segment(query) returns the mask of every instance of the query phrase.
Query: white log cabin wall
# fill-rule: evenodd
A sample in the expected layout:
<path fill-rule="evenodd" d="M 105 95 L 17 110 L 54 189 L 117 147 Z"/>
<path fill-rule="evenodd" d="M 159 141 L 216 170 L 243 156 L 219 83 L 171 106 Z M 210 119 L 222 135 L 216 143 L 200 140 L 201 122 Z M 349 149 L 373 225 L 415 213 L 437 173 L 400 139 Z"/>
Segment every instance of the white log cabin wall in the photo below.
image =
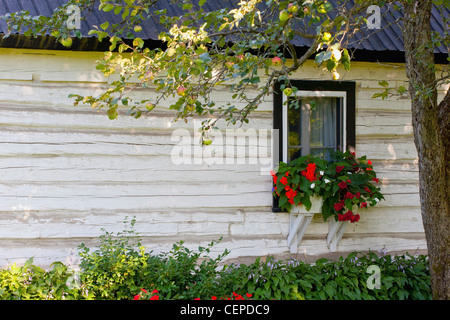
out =
<path fill-rule="evenodd" d="M 226 248 L 231 251 L 228 259 L 272 255 L 291 258 L 286 242 L 290 217 L 284 213 L 272 213 L 271 175 L 261 173 L 261 156 L 254 165 L 249 157 L 242 158 L 244 164 L 209 164 L 207 159 L 210 152 L 203 148 L 204 158 L 201 164 L 179 165 L 174 163 L 171 153 L 180 142 L 172 137 L 175 129 L 184 127 L 194 135 L 194 123 L 173 122 L 173 112 L 166 108 L 153 109 L 152 115 L 137 120 L 124 115 L 125 108 L 118 120 L 110 121 L 103 111 L 94 111 L 88 106 L 73 107 L 69 93 L 95 94 L 105 86 L 105 79 L 95 70 L 95 61 L 103 53 L 8 49 L 0 50 L 0 266 L 23 261 L 33 256 L 36 264 L 47 265 L 55 261 L 66 261 L 75 255 L 77 246 L 83 241 L 89 246 L 96 246 L 102 228 L 115 232 L 122 232 L 124 217 L 136 217 L 136 229 L 143 238 L 143 245 L 154 251 L 168 251 L 175 242 L 182 240 L 193 248 L 224 237 L 213 253 L 220 253 Z M 355 62 L 351 71 L 343 76 L 345 80 L 356 80 L 356 148 L 357 156 L 367 155 L 379 176 L 386 199 L 375 208 L 362 211 L 361 220 L 348 228 L 338 247 L 339 252 L 378 250 L 384 247 L 391 252 L 425 250 L 426 245 L 420 213 L 417 155 L 413 141 L 409 99 L 392 98 L 388 100 L 372 99 L 374 93 L 381 91 L 378 81 L 387 80 L 393 86 L 407 85 L 403 66 Z M 328 255 L 329 251 L 326 244 L 328 226 L 316 214 L 299 247 L 299 257 Z M 250 123 L 240 129 L 272 129 L 272 96 L 252 115 Z M 295 78 L 329 80 L 331 76 L 309 63 L 295 74 Z M 214 93 L 217 103 L 229 101 L 231 95 L 225 88 Z M 153 94 L 149 88 L 136 93 L 139 98 Z M 245 151 L 258 147 L 250 142 Z"/>

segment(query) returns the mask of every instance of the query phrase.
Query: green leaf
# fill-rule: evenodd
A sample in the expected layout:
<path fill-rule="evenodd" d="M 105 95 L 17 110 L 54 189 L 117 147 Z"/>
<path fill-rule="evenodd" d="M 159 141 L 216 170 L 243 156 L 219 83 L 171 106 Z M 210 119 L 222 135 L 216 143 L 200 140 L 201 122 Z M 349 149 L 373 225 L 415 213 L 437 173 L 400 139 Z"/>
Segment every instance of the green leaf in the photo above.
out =
<path fill-rule="evenodd" d="M 121 12 L 122 8 L 122 6 L 116 6 L 114 9 L 114 13 L 117 15 Z"/>
<path fill-rule="evenodd" d="M 345 70 L 350 70 L 350 56 L 347 49 L 344 49 L 342 52 L 341 62 Z"/>
<path fill-rule="evenodd" d="M 305 195 L 302 199 L 301 201 L 302 203 L 308 211 L 311 209 L 312 204 L 308 195 Z"/>
<path fill-rule="evenodd" d="M 107 111 L 107 115 L 110 120 L 112 120 L 117 119 L 118 115 L 118 113 L 116 109 L 117 108 L 111 108 Z"/>
<path fill-rule="evenodd" d="M 109 23 L 110 22 L 106 21 L 99 26 L 104 30 L 106 30 L 108 28 L 109 24 Z"/>
<path fill-rule="evenodd" d="M 112 4 L 105 4 L 102 8 L 102 9 L 104 12 L 108 12 L 114 9 L 114 5 Z"/>
<path fill-rule="evenodd" d="M 389 83 L 385 80 L 381 80 L 383 81 L 379 81 L 378 84 L 383 87 L 387 88 L 389 85 Z"/>
<path fill-rule="evenodd" d="M 133 46 L 141 48 L 144 46 L 144 40 L 140 38 L 135 38 L 133 41 Z"/>

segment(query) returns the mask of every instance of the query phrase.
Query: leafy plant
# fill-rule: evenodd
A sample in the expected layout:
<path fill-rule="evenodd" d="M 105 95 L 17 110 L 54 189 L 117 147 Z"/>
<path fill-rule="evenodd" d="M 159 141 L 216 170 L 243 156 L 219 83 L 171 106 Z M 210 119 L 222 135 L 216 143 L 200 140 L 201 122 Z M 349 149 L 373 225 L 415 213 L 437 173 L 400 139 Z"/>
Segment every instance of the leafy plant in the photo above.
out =
<path fill-rule="evenodd" d="M 102 229 L 105 233 L 100 236 L 100 245 L 98 249 L 93 252 L 83 243 L 79 245 L 79 255 L 81 259 L 80 265 L 82 282 L 85 283 L 87 290 L 97 299 L 126 299 L 134 292 L 141 287 L 142 278 L 148 263 L 148 255 L 140 244 L 140 239 L 134 229 L 135 219 L 129 221 L 127 216 L 124 221 L 124 224 L 130 224 L 130 228 L 116 234 Z"/>
<path fill-rule="evenodd" d="M 200 246 L 196 252 L 184 246 L 184 242 L 181 241 L 173 245 L 172 250 L 167 253 L 163 253 L 152 259 L 147 270 L 146 279 L 147 284 L 157 287 L 162 295 L 167 299 L 193 299 L 199 297 L 209 297 L 217 293 L 218 273 L 219 264 L 224 257 L 229 253 L 227 250 L 213 259 L 208 256 L 212 247 L 218 243 L 214 240 L 205 247 Z"/>
<path fill-rule="evenodd" d="M 81 287 L 76 285 L 75 276 L 75 271 L 70 269 L 61 262 L 54 262 L 51 269 L 47 271 L 33 264 L 33 257 L 27 260 L 23 266 L 18 266 L 14 264 L 5 269 L 0 269 L 0 299 L 5 300 L 25 300 L 38 299 L 42 300 L 65 299 L 78 299 L 82 298 L 82 292 Z"/>
<path fill-rule="evenodd" d="M 144 250 L 140 243 L 140 238 L 134 229 L 135 219 L 130 221 L 126 218 L 124 223 L 131 225 L 123 231 L 116 234 L 106 231 L 100 238 L 100 246 L 93 252 L 83 244 L 80 245 L 80 270 L 77 272 L 60 262 L 52 263 L 52 269 L 47 271 L 33 264 L 32 257 L 21 267 L 13 265 L 5 269 L 0 269 L 0 299 L 8 300 L 25 299 L 106 299 L 111 300 L 135 298 L 149 300 L 169 299 L 236 300 L 249 299 L 270 300 L 274 299 L 299 300 L 403 300 L 407 299 L 422 300 L 431 299 L 430 278 L 427 255 L 414 256 L 409 254 L 398 256 L 383 254 L 379 257 L 373 251 L 366 254 L 355 252 L 335 260 L 320 259 L 312 264 L 292 259 L 284 261 L 269 257 L 264 260 L 258 257 L 252 264 L 223 264 L 223 260 L 229 252 L 226 250 L 215 258 L 210 257 L 211 250 L 220 240 L 211 242 L 205 247 L 199 247 L 197 251 L 187 248 L 182 241 L 173 245 L 172 250 L 155 255 Z M 372 288 L 368 285 L 371 275 L 368 271 L 370 266 L 377 266 L 380 272 L 380 288 Z"/>

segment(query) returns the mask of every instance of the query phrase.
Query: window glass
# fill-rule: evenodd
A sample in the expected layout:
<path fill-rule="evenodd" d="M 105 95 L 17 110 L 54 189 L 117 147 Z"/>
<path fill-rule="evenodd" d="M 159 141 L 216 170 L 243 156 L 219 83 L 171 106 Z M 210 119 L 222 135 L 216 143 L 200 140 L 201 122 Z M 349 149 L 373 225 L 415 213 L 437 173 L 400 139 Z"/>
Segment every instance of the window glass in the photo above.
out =
<path fill-rule="evenodd" d="M 310 154 L 327 157 L 329 156 L 329 150 L 338 150 L 342 145 L 342 135 L 341 131 L 342 123 L 341 118 L 342 110 L 342 98 L 338 97 L 298 97 L 297 102 L 291 99 L 289 102 L 288 115 L 288 142 L 287 162 L 291 161 L 298 157 Z"/>

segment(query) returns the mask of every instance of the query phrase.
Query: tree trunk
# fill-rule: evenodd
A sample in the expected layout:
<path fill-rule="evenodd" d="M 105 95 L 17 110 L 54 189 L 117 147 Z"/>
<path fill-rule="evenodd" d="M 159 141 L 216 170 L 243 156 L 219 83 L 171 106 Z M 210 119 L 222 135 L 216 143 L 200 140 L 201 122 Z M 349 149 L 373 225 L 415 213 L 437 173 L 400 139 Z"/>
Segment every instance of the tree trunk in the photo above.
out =
<path fill-rule="evenodd" d="M 409 81 L 409 90 L 412 102 L 412 119 L 415 143 L 418 152 L 421 211 L 426 238 L 429 258 L 433 299 L 450 299 L 450 258 L 449 254 L 450 240 L 449 234 L 450 228 L 450 92 L 447 93 L 443 101 L 438 105 L 433 49 L 431 42 L 431 28 L 430 23 L 432 0 L 423 1 L 405 1 L 403 34 L 406 60 L 406 70 Z"/>

